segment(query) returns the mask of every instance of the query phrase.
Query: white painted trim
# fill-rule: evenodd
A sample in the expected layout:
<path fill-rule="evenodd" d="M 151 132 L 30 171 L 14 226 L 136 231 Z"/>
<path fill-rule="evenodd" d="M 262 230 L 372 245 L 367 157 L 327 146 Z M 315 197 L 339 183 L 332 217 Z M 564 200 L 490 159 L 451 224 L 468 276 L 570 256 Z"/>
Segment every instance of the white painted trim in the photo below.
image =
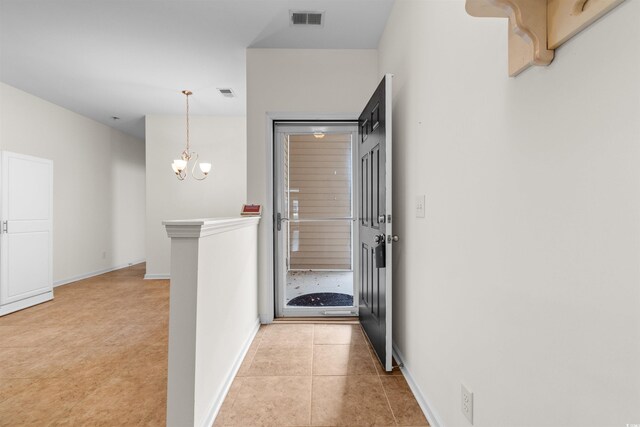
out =
<path fill-rule="evenodd" d="M 48 291 L 41 294 L 33 296 L 20 300 L 16 301 L 0 306 L 0 316 L 2 316 L 24 309 L 52 300 L 54 296 L 52 291 Z"/>
<path fill-rule="evenodd" d="M 408 384 L 431 427 L 445 427 L 440 418 L 433 409 L 433 406 L 418 385 L 413 376 L 409 367 L 408 367 L 402 354 L 395 343 L 393 345 L 393 356 L 400 365 L 400 368 Z"/>
<path fill-rule="evenodd" d="M 259 316 L 259 320 L 261 324 L 272 324 L 274 319 L 272 315 L 271 316 L 267 315 L 260 314 Z"/>
<path fill-rule="evenodd" d="M 391 217 L 392 221 L 385 221 L 385 234 L 388 236 L 393 236 L 393 224 L 395 216 L 393 210 L 392 190 L 393 176 L 392 164 L 393 144 L 392 122 L 393 122 L 392 108 L 393 104 L 393 74 L 386 74 L 385 77 L 385 183 L 385 208 L 387 217 Z M 385 320 L 386 324 L 385 328 L 386 336 L 386 362 L 388 370 L 392 370 L 392 360 L 393 346 L 392 326 L 393 312 L 393 244 L 392 242 L 386 245 L 386 253 L 385 257 L 389 260 L 385 273 L 386 287 L 386 307 Z"/>
<path fill-rule="evenodd" d="M 202 426 L 203 427 L 208 427 L 212 426 L 222 406 L 232 384 L 249 349 L 259 329 L 261 323 L 259 318 L 256 321 L 252 330 L 235 360 L 234 364 L 228 374 L 220 394 L 215 399 Z"/>
<path fill-rule="evenodd" d="M 144 276 L 144 280 L 170 280 L 170 274 L 166 273 L 164 274 L 145 274 Z"/>
<path fill-rule="evenodd" d="M 258 224 L 260 216 L 252 217 L 245 217 L 216 218 L 206 219 L 180 220 L 166 221 L 162 221 L 166 229 L 169 238 L 181 237 L 182 238 L 200 238 L 222 233 L 241 228 L 252 226 Z"/>
<path fill-rule="evenodd" d="M 126 264 L 122 264 L 104 269 L 99 270 L 83 274 L 55 281 L 53 284 L 54 288 L 60 286 L 75 282 L 81 280 L 107 273 L 113 271 L 121 269 L 130 267 L 134 265 L 142 263 L 146 261 L 144 258 L 139 260 L 135 260 Z"/>

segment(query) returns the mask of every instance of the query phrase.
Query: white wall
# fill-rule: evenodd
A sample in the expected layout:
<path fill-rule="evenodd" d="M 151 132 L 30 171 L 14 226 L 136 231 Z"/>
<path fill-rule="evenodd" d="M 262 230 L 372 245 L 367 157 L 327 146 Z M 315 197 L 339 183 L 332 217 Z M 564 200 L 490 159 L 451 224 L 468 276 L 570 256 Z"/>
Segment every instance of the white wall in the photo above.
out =
<path fill-rule="evenodd" d="M 259 218 L 237 217 L 223 220 L 179 221 L 167 225 L 167 232 L 171 237 L 171 261 L 172 269 L 170 305 L 167 419 L 167 427 L 201 426 L 211 426 L 224 400 L 225 396 L 258 329 L 257 292 L 257 225 Z"/>
<path fill-rule="evenodd" d="M 189 176 L 185 181 L 179 181 L 171 169 L 172 160 L 178 158 L 184 148 L 185 140 L 185 116 L 146 116 L 147 203 L 146 242 L 148 278 L 168 277 L 170 273 L 170 242 L 161 221 L 191 218 L 207 218 L 239 215 L 246 193 L 246 119 L 242 117 L 226 117 L 190 116 L 190 134 L 191 148 L 199 154 L 202 161 L 212 163 L 212 169 L 207 179 L 203 181 L 196 181 Z"/>
<path fill-rule="evenodd" d="M 0 149 L 50 159 L 54 162 L 54 210 L 53 217 L 54 283 L 64 283 L 79 277 L 144 260 L 145 176 L 144 145 L 142 141 L 0 82 Z"/>
<path fill-rule="evenodd" d="M 396 343 L 420 389 L 445 426 L 469 426 L 460 409 L 460 384 L 465 383 L 475 394 L 475 426 L 619 426 L 640 422 L 640 61 L 640 1 L 630 0 L 559 49 L 552 66 L 532 69 L 514 79 L 507 78 L 507 22 L 466 16 L 463 1 L 397 0 L 379 48 L 379 75 L 395 72 L 394 117 L 394 226 L 401 238 L 394 255 L 394 334 Z M 426 193 L 426 219 L 415 219 L 415 196 Z"/>
<path fill-rule="evenodd" d="M 271 202 L 268 195 L 270 173 L 268 166 L 269 114 L 278 118 L 344 117 L 357 118 L 377 86 L 377 50 L 319 50 L 277 49 L 247 49 L 247 142 L 248 146 L 247 201 L 263 205 L 263 219 L 260 224 L 259 235 L 259 306 L 261 319 L 268 322 L 273 316 L 273 300 L 270 292 L 273 288 L 272 261 L 269 256 L 273 241 L 272 231 L 273 227 Z"/>

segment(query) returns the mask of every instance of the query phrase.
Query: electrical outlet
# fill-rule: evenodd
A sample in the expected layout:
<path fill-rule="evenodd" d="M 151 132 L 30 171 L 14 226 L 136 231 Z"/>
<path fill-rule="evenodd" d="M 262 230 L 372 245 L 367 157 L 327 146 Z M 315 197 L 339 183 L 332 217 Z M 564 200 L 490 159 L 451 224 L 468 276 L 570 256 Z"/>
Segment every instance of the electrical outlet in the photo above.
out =
<path fill-rule="evenodd" d="M 473 424 L 473 393 L 468 390 L 464 385 L 461 385 L 461 409 L 463 414 L 464 414 L 471 424 Z"/>
<path fill-rule="evenodd" d="M 416 197 L 416 218 L 425 218 L 425 195 L 420 195 Z"/>

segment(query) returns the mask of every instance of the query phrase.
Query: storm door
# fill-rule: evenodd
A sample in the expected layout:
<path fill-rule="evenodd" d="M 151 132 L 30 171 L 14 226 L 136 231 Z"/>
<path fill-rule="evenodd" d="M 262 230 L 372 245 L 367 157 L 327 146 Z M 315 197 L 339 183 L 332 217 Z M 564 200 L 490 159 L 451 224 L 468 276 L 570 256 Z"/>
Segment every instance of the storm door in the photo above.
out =
<path fill-rule="evenodd" d="M 274 131 L 274 201 L 276 215 L 274 219 L 276 316 L 280 317 L 321 316 L 358 316 L 358 297 L 356 289 L 358 261 L 354 255 L 357 235 L 355 224 L 355 199 L 354 171 L 357 170 L 354 153 L 357 147 L 357 124 L 353 122 L 311 123 L 277 122 Z"/>

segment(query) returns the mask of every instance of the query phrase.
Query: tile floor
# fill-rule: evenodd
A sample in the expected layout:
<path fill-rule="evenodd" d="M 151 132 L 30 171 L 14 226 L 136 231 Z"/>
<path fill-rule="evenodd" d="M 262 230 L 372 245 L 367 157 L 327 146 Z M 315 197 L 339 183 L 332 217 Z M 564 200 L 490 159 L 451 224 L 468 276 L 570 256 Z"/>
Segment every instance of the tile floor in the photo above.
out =
<path fill-rule="evenodd" d="M 314 293 L 340 293 L 349 295 L 353 295 L 353 272 L 347 271 L 289 271 L 287 274 L 286 297 L 287 304 L 292 299 L 299 296 Z"/>
<path fill-rule="evenodd" d="M 146 281 L 142 279 L 146 267 L 142 264 L 56 288 L 54 300 L 28 309 L 0 317 L 0 426 L 85 426 L 92 425 L 115 426 L 163 426 L 165 422 L 168 314 L 169 290 L 168 281 Z"/>
<path fill-rule="evenodd" d="M 145 265 L 141 264 L 56 288 L 55 300 L 0 318 L 0 426 L 161 426 L 165 425 L 169 286 L 166 280 L 143 280 Z M 274 324 L 261 328 L 245 359 L 214 425 L 253 426 L 397 426 L 425 426 L 426 421 L 400 372 L 384 373 L 358 325 Z"/>
<path fill-rule="evenodd" d="M 358 325 L 288 324 L 272 324 L 261 328 L 253 342 L 213 426 L 428 426 L 427 422 L 400 371 L 385 373 Z"/>

